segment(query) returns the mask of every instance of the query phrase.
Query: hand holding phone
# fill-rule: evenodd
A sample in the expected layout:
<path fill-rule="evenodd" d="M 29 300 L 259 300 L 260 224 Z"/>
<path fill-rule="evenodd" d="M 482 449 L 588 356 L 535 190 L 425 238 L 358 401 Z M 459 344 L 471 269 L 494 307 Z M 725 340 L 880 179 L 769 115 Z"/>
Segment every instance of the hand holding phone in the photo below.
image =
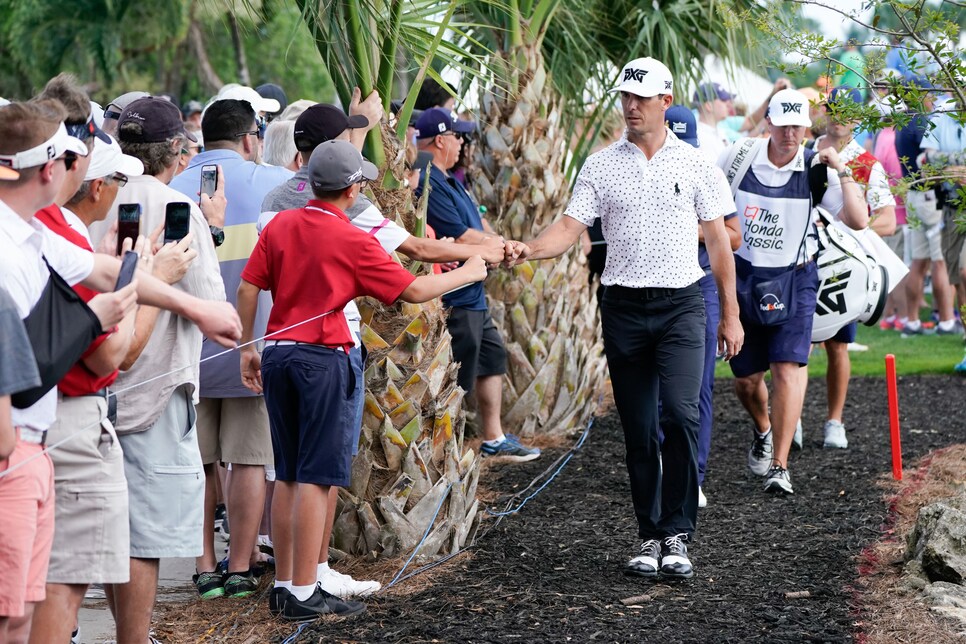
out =
<path fill-rule="evenodd" d="M 138 266 L 139 258 L 139 254 L 132 251 L 127 251 L 124 255 L 118 275 L 114 290 L 115 292 L 127 286 L 132 281 Z"/>
<path fill-rule="evenodd" d="M 133 204 L 120 204 L 118 207 L 118 229 L 116 255 L 121 256 L 123 249 L 123 243 L 125 239 L 130 238 L 133 246 L 140 233 L 139 226 L 142 209 L 140 204 L 135 203 Z"/>
<path fill-rule="evenodd" d="M 181 241 L 189 232 L 190 220 L 190 204 L 183 202 L 171 202 L 166 205 L 164 236 L 164 243 Z"/>
<path fill-rule="evenodd" d="M 203 165 L 201 171 L 200 194 L 206 195 L 210 198 L 213 197 L 218 186 L 218 165 Z"/>

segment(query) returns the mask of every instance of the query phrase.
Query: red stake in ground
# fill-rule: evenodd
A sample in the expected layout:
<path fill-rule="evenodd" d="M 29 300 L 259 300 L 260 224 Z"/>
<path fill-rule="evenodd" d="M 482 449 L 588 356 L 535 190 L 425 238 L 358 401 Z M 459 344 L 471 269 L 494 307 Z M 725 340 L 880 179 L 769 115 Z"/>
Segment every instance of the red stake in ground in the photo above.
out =
<path fill-rule="evenodd" d="M 897 386 L 895 357 L 892 353 L 885 356 L 888 398 L 891 439 L 893 474 L 894 480 L 902 480 L 902 463 Z"/>

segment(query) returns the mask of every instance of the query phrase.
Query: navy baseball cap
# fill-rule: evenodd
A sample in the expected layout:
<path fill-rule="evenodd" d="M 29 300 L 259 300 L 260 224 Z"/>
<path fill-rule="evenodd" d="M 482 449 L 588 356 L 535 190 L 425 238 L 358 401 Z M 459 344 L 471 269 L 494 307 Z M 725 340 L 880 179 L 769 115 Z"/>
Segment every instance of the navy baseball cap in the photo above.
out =
<path fill-rule="evenodd" d="M 415 124 L 418 139 L 431 138 L 451 131 L 464 134 L 472 132 L 476 129 L 476 123 L 459 119 L 455 112 L 442 108 L 431 108 L 424 111 Z"/>
<path fill-rule="evenodd" d="M 698 86 L 693 96 L 693 102 L 698 103 L 711 102 L 717 98 L 723 101 L 728 101 L 734 99 L 733 95 L 729 92 L 720 84 L 716 82 L 709 82 Z"/>
<path fill-rule="evenodd" d="M 697 136 L 696 121 L 691 110 L 686 107 L 679 105 L 673 105 L 665 111 L 665 122 L 667 127 L 679 139 L 686 142 L 694 147 L 699 147 Z"/>

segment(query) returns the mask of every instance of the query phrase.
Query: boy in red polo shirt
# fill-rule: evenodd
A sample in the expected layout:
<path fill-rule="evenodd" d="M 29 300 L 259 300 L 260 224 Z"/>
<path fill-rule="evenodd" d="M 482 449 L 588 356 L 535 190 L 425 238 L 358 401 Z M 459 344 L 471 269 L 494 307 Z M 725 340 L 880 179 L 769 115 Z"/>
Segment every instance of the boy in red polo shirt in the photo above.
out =
<path fill-rule="evenodd" d="M 262 233 L 244 271 L 238 293 L 238 310 L 243 322 L 243 344 L 251 341 L 259 291 L 270 290 L 274 299 L 263 361 L 253 344 L 244 347 L 241 356 L 242 382 L 256 393 L 264 392 L 270 419 L 277 480 L 272 509 L 273 537 L 276 561 L 276 582 L 269 598 L 270 612 L 293 621 L 308 621 L 324 614 L 352 615 L 366 610 L 362 603 L 342 600 L 323 591 L 317 583 L 317 566 L 326 513 L 329 486 L 349 486 L 352 450 L 350 394 L 365 383 L 353 381 L 347 352 L 354 344 L 341 308 L 354 297 L 370 295 L 389 305 L 395 301 L 422 302 L 486 277 L 485 262 L 477 255 L 457 269 L 444 274 L 415 277 L 392 260 L 375 238 L 352 226 L 344 213 L 355 201 L 365 181 L 377 179 L 378 171 L 350 143 L 330 140 L 317 146 L 309 161 L 309 175 L 315 198 L 304 208 L 281 212 Z"/>

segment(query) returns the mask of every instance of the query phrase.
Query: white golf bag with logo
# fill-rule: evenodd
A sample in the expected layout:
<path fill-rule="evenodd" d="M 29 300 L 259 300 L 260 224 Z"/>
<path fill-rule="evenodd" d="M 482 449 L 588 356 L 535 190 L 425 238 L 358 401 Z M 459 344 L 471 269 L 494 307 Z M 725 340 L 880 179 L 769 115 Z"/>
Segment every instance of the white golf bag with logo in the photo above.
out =
<path fill-rule="evenodd" d="M 821 208 L 814 208 L 825 225 L 818 228 L 819 249 L 816 258 L 819 282 L 816 310 L 813 319 L 812 342 L 821 342 L 832 338 L 840 329 L 854 321 L 859 321 L 868 326 L 876 325 L 883 312 L 889 290 L 889 274 L 871 255 L 867 253 L 855 238 L 831 223 L 831 217 Z"/>

